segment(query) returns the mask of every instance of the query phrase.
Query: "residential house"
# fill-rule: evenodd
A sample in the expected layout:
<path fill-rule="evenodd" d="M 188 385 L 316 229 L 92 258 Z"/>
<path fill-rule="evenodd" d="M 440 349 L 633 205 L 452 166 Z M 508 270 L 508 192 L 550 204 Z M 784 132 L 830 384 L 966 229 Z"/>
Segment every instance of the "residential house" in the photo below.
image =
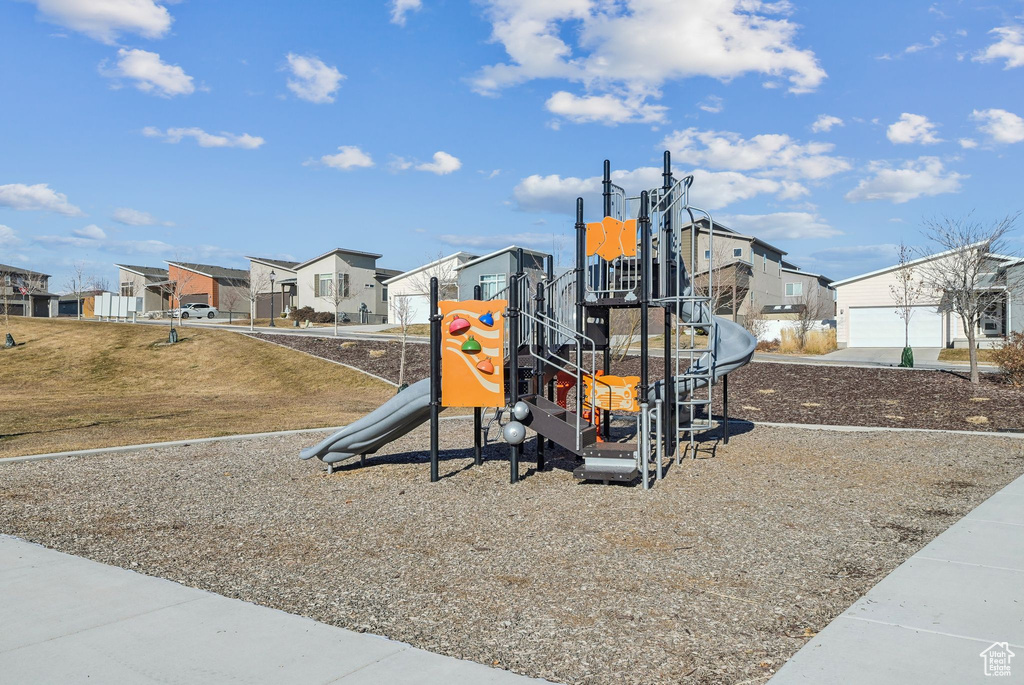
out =
<path fill-rule="evenodd" d="M 769 305 L 792 304 L 804 296 L 787 294 L 803 290 L 803 286 L 787 286 L 786 283 L 804 283 L 804 279 L 795 276 L 799 271 L 794 265 L 784 260 L 786 252 L 756 237 L 740 233 L 716 222 L 712 233 L 705 218 L 681 233 L 681 248 L 685 266 L 694 276 L 694 281 L 698 288 L 706 289 L 711 265 L 711 297 L 715 313 L 739 321 Z M 696 234 L 696 251 L 691 245 Z M 696 253 L 696 269 L 691 263 Z"/>
<path fill-rule="evenodd" d="M 389 302 L 389 320 L 394 323 L 400 323 L 398 312 L 405 311 L 408 315 L 407 324 L 424 324 L 429 322 L 429 282 L 431 278 L 439 278 L 439 300 L 453 300 L 459 298 L 458 279 L 458 268 L 478 256 L 461 251 L 440 258 L 429 263 L 399 274 L 385 280 L 383 284 L 387 289 L 387 298 Z"/>
<path fill-rule="evenodd" d="M 120 296 L 127 297 L 141 297 L 143 301 L 143 312 L 162 312 L 170 309 L 168 291 L 168 270 L 163 268 L 144 266 L 116 264 L 119 270 L 118 279 Z"/>
<path fill-rule="evenodd" d="M 837 294 L 837 341 L 840 347 L 902 347 L 908 338 L 904 320 L 898 315 L 891 288 L 898 285 L 899 264 L 838 281 L 832 284 Z M 988 314 L 982 320 L 976 333 L 979 346 L 988 347 L 1002 343 L 1009 331 L 1024 332 L 1024 290 L 1013 286 L 1024 273 L 1024 261 L 1003 255 L 987 254 L 988 269 L 976 286 L 990 302 Z M 926 288 L 921 298 L 913 308 L 909 323 L 909 344 L 918 347 L 966 347 L 966 336 L 959 318 L 945 303 L 943 293 Z M 923 270 L 937 268 L 933 261 L 953 258 L 953 250 L 912 260 L 905 266 L 914 272 L 914 281 L 919 284 L 923 281 Z"/>
<path fill-rule="evenodd" d="M 783 261 L 782 269 L 783 293 L 783 304 L 811 306 L 821 315 L 814 318 L 834 318 L 836 310 L 835 301 L 835 290 L 832 286 L 833 280 L 823 275 L 800 270 L 797 266 L 787 261 Z"/>
<path fill-rule="evenodd" d="M 173 286 L 175 298 L 180 295 L 180 302 L 170 302 L 174 308 L 184 304 L 199 303 L 211 305 L 223 313 L 232 312 L 247 313 L 249 308 L 247 289 L 249 271 L 212 265 L 168 261 L 168 279 Z"/>
<path fill-rule="evenodd" d="M 376 261 L 383 255 L 350 249 L 336 248 L 321 255 L 296 265 L 297 292 L 296 299 L 298 307 L 311 307 L 316 311 L 337 313 L 354 321 L 373 323 L 387 322 L 387 292 L 384 281 L 399 273 L 395 270 L 377 268 Z"/>
<path fill-rule="evenodd" d="M 265 258 L 247 257 L 250 261 L 249 278 L 258 295 L 255 314 L 257 318 L 269 318 L 272 310 L 276 316 L 284 313 L 297 306 L 298 286 L 298 275 L 296 269 L 300 262 Z"/>
<path fill-rule="evenodd" d="M 531 281 L 538 282 L 545 274 L 545 261 L 550 255 L 537 251 L 511 245 L 489 254 L 466 261 L 456 267 L 459 299 L 473 299 L 474 286 L 480 286 L 482 299 L 490 299 L 506 288 L 513 274 L 517 273 L 517 255 L 522 249 L 523 259 L 522 270 L 530 275 Z"/>
<path fill-rule="evenodd" d="M 57 311 L 57 316 L 64 317 L 79 317 L 79 308 L 81 308 L 81 318 L 93 318 L 95 315 L 95 305 L 96 297 L 108 291 L 100 289 L 93 289 L 76 293 L 68 293 L 59 297 Z"/>
<path fill-rule="evenodd" d="M 21 316 L 43 318 L 52 316 L 51 301 L 57 299 L 58 295 L 48 292 L 50 275 L 15 266 L 0 264 L 0 313 Z"/>

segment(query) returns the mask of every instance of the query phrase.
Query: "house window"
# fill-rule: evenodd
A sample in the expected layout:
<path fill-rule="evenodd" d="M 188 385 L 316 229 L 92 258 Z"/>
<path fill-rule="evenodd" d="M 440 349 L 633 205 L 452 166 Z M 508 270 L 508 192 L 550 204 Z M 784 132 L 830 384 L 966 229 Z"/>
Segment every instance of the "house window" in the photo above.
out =
<path fill-rule="evenodd" d="M 386 302 L 388 299 L 388 286 L 382 286 L 382 301 Z"/>
<path fill-rule="evenodd" d="M 333 288 L 333 279 L 332 274 L 329 273 L 325 274 L 317 274 L 315 278 L 315 293 L 316 297 L 326 297 L 331 295 Z"/>
<path fill-rule="evenodd" d="M 481 287 L 481 298 L 485 300 L 493 298 L 502 290 L 506 287 L 506 274 L 488 274 L 480 276 L 479 283 Z"/>
<path fill-rule="evenodd" d="M 785 288 L 785 293 L 787 297 L 799 297 L 803 295 L 803 282 L 792 282 L 790 283 L 786 283 Z"/>
<path fill-rule="evenodd" d="M 350 297 L 350 285 L 349 274 L 338 272 L 338 279 L 341 297 L 346 298 Z"/>
<path fill-rule="evenodd" d="M 132 296 L 133 290 L 131 282 L 122 282 L 120 285 L 120 295 L 125 297 Z"/>
<path fill-rule="evenodd" d="M 743 249 L 741 248 L 733 248 L 732 255 L 733 253 L 733 257 L 738 258 L 742 258 L 743 254 Z"/>
<path fill-rule="evenodd" d="M 766 255 L 762 255 L 762 262 L 763 272 L 766 273 L 767 269 L 767 255 L 765 254 Z"/>
<path fill-rule="evenodd" d="M 704 253 L 704 259 L 706 260 L 710 260 L 710 250 L 705 250 Z"/>

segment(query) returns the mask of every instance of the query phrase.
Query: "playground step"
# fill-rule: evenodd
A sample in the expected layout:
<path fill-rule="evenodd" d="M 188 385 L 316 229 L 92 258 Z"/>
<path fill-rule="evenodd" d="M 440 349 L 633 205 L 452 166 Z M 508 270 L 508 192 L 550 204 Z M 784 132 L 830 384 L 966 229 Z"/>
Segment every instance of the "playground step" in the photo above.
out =
<path fill-rule="evenodd" d="M 539 434 L 551 440 L 575 454 L 582 454 L 577 447 L 577 415 L 565 409 L 541 396 L 529 396 L 522 399 L 530 407 L 530 415 L 523 421 L 524 425 L 529 426 Z M 581 449 L 585 449 L 597 441 L 597 428 L 580 418 L 579 444 Z"/>
<path fill-rule="evenodd" d="M 583 450 L 585 462 L 574 470 L 574 477 L 580 480 L 621 481 L 630 481 L 637 477 L 639 472 L 637 466 L 635 453 L 637 448 L 636 444 L 628 443 L 598 443 Z"/>

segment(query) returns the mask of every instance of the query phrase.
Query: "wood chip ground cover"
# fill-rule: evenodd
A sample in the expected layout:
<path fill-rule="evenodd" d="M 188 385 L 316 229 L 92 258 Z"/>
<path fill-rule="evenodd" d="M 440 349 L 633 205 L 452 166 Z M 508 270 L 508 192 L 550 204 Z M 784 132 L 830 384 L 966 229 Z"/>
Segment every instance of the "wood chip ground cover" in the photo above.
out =
<path fill-rule="evenodd" d="M 896 433 L 841 433 L 761 427 L 736 435 L 729 445 L 707 444 L 700 457 L 670 468 L 663 482 L 648 493 L 634 487 L 579 484 L 570 476 L 575 461 L 563 452 L 552 455 L 550 470 L 535 474 L 528 447 L 521 484 L 508 485 L 507 447 L 491 446 L 484 467 L 471 466 L 469 421 L 455 420 L 443 424 L 441 483 L 428 483 L 426 426 L 419 428 L 358 467 L 327 475 L 321 463 L 297 460 L 298 451 L 320 436 L 286 436 L 57 461 L 7 464 L 0 475 L 0 531 L 73 553 L 360 631 L 382 634 L 433 651 L 566 683 L 733 683 L 764 680 L 812 636 L 887 573 L 969 510 L 1024 471 L 1024 442 L 1010 438 Z"/>

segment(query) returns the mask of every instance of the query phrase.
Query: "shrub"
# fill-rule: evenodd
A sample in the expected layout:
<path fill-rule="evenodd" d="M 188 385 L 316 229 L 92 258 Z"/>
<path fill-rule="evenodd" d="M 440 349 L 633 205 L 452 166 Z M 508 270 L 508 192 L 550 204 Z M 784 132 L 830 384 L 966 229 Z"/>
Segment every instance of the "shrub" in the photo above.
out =
<path fill-rule="evenodd" d="M 777 338 L 769 341 L 757 341 L 756 351 L 769 352 L 775 352 L 779 350 L 780 342 Z"/>
<path fill-rule="evenodd" d="M 334 323 L 335 319 L 335 314 L 330 312 L 315 312 L 311 315 L 310 320 L 314 323 Z"/>
<path fill-rule="evenodd" d="M 312 307 L 307 306 L 299 308 L 292 309 L 289 315 L 290 318 L 295 321 L 302 321 L 311 320 L 312 316 L 315 312 Z"/>
<path fill-rule="evenodd" d="M 993 351 L 992 360 L 1001 368 L 1006 380 L 1014 386 L 1024 386 L 1024 333 L 1012 332 L 1003 346 Z"/>

